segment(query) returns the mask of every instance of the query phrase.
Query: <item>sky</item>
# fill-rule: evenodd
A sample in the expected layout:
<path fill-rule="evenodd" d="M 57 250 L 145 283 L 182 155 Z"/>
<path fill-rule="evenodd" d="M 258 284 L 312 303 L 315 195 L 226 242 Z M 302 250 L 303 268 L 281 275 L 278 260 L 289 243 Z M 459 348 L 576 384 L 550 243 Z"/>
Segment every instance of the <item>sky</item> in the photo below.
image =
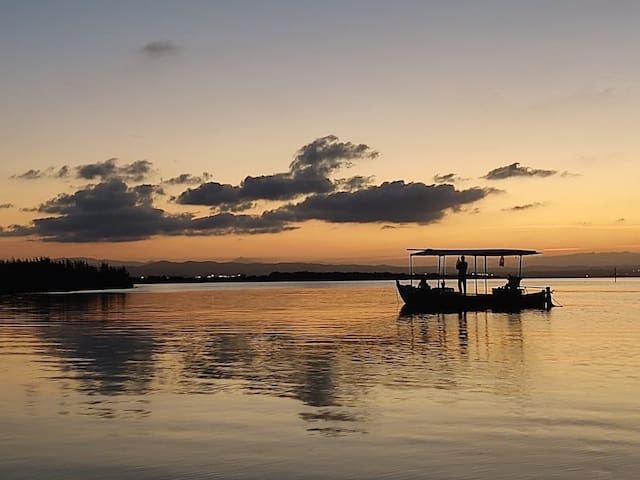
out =
<path fill-rule="evenodd" d="M 0 1 L 0 257 L 86 257 L 127 260 L 254 260 L 386 263 L 404 257 L 405 248 L 532 248 L 550 255 L 579 252 L 640 251 L 640 135 L 640 58 L 637 54 L 640 2 L 630 0 L 342 1 Z"/>

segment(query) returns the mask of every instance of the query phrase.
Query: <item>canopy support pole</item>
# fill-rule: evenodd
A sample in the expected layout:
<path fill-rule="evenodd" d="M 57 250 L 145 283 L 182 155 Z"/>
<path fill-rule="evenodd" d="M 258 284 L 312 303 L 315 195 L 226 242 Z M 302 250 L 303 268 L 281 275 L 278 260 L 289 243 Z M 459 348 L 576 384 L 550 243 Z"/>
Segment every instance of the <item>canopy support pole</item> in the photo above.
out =
<path fill-rule="evenodd" d="M 413 277 L 414 273 L 413 266 L 413 255 L 410 255 L 410 285 L 413 286 Z"/>
<path fill-rule="evenodd" d="M 522 278 L 522 255 L 520 255 L 519 258 L 519 264 L 518 277 Z"/>
<path fill-rule="evenodd" d="M 442 263 L 443 267 L 443 272 L 442 279 L 443 277 L 442 284 L 443 289 L 446 285 L 446 256 L 443 256 L 443 261 Z"/>
<path fill-rule="evenodd" d="M 478 289 L 477 264 L 477 256 L 474 256 L 474 273 L 475 291 L 476 296 L 478 293 Z"/>
<path fill-rule="evenodd" d="M 487 267 L 487 257 L 485 254 L 484 259 L 484 293 L 487 294 L 488 292 L 488 285 L 487 280 L 488 282 Z"/>

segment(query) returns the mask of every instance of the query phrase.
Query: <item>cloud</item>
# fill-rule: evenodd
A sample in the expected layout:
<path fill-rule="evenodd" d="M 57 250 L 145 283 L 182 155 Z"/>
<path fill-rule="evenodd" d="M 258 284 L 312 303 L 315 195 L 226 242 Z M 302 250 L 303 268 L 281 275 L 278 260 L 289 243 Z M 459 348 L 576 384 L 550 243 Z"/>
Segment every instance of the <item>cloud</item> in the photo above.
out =
<path fill-rule="evenodd" d="M 139 160 L 129 164 L 125 165 L 119 169 L 118 176 L 122 178 L 131 180 L 137 182 L 144 180 L 148 175 L 152 173 L 152 162 L 145 160 Z"/>
<path fill-rule="evenodd" d="M 282 232 L 298 228 L 306 221 L 315 220 L 331 223 L 377 223 L 384 229 L 411 224 L 425 225 L 437 222 L 450 212 L 466 210 L 476 202 L 500 190 L 476 187 L 460 190 L 451 184 L 428 184 L 400 180 L 373 185 L 373 177 L 362 176 L 334 179 L 334 174 L 341 168 L 348 167 L 357 160 L 374 158 L 379 154 L 366 145 L 340 141 L 334 136 L 326 136 L 315 140 L 298 150 L 287 172 L 261 176 L 247 176 L 239 186 L 210 181 L 184 191 L 177 199 L 178 203 L 210 206 L 213 210 L 209 216 L 197 217 L 190 213 L 173 214 L 154 206 L 154 201 L 164 193 L 163 186 L 185 184 L 210 177 L 206 172 L 200 177 L 185 173 L 156 185 L 146 183 L 130 185 L 126 182 L 141 182 L 152 170 L 150 161 L 140 161 L 122 165 L 114 158 L 65 170 L 65 175 L 74 175 L 80 179 L 98 181 L 69 194 L 61 194 L 39 205 L 34 211 L 41 215 L 26 225 L 13 225 L 1 231 L 0 236 L 34 236 L 44 241 L 57 242 L 116 242 L 140 240 L 159 235 L 200 235 L 261 234 Z M 280 201 L 280 205 L 260 213 L 238 213 L 255 207 L 258 200 Z"/>
<path fill-rule="evenodd" d="M 341 192 L 313 195 L 294 205 L 290 204 L 264 214 L 265 216 L 292 222 L 300 222 L 310 220 L 319 220 L 335 223 L 410 223 L 427 224 L 439 221 L 448 210 L 458 211 L 464 205 L 478 201 L 494 191 L 490 189 L 474 188 L 460 191 L 451 185 L 426 185 L 422 183 L 406 183 L 402 181 L 394 181 L 352 192 Z"/>
<path fill-rule="evenodd" d="M 458 176 L 457 174 L 453 173 L 449 173 L 447 174 L 442 174 L 444 175 L 437 174 L 433 176 L 433 181 L 437 183 L 454 183 L 465 180 L 464 178 Z"/>
<path fill-rule="evenodd" d="M 52 176 L 55 178 L 65 178 L 69 176 L 70 174 L 70 167 L 66 165 L 64 165 L 56 171 L 54 170 L 56 169 L 52 169 Z"/>
<path fill-rule="evenodd" d="M 332 171 L 345 166 L 351 166 L 351 161 L 366 158 L 374 158 L 378 156 L 378 152 L 371 150 L 366 144 L 354 144 L 350 142 L 339 142 L 337 137 L 333 135 L 318 138 L 318 139 L 304 146 L 298 151 L 296 156 L 290 167 L 290 172 L 295 176 L 327 177 Z"/>
<path fill-rule="evenodd" d="M 366 177 L 355 177 L 346 180 L 334 181 L 329 177 L 337 170 L 344 167 L 350 167 L 355 160 L 374 158 L 379 154 L 364 144 L 354 144 L 350 142 L 340 142 L 337 136 L 331 135 L 319 138 L 304 146 L 298 151 L 287 172 L 261 176 L 247 176 L 239 186 L 214 182 L 207 182 L 196 188 L 188 189 L 177 197 L 177 203 L 189 205 L 203 205 L 225 209 L 233 210 L 235 205 L 245 208 L 247 204 L 259 200 L 290 200 L 302 195 L 333 192 L 342 185 L 348 188 L 357 188 L 358 184 L 362 185 L 370 179 Z"/>
<path fill-rule="evenodd" d="M 105 161 L 71 167 L 65 165 L 56 170 L 54 167 L 49 167 L 45 170 L 31 169 L 22 174 L 14 175 L 10 178 L 25 180 L 35 180 L 45 178 L 54 178 L 58 179 L 72 177 L 84 180 L 103 180 L 115 178 L 119 178 L 128 181 L 138 182 L 143 180 L 153 173 L 152 162 L 145 160 L 141 160 L 135 161 L 129 164 L 119 165 L 117 158 L 111 158 Z"/>
<path fill-rule="evenodd" d="M 154 198 L 158 196 L 162 196 L 166 194 L 163 188 L 157 185 L 147 184 L 136 185 L 131 189 L 138 194 L 141 200 L 149 204 L 151 204 Z"/>
<path fill-rule="evenodd" d="M 148 43 L 139 49 L 139 53 L 150 59 L 157 59 L 178 54 L 183 48 L 171 41 L 165 40 L 159 40 Z"/>
<path fill-rule="evenodd" d="M 39 213 L 55 214 L 59 216 L 35 219 L 29 230 L 30 234 L 36 234 L 46 241 L 71 242 L 104 241 L 124 241 L 145 238 L 154 234 L 171 233 L 180 229 L 183 224 L 189 220 L 189 215 L 170 215 L 152 206 L 154 189 L 144 185 L 133 188 L 128 187 L 123 181 L 116 179 L 82 189 L 72 194 L 63 194 L 40 205 L 38 209 Z"/>
<path fill-rule="evenodd" d="M 503 211 L 521 211 L 539 207 L 545 205 L 545 203 L 543 202 L 533 202 L 535 203 L 531 203 L 522 205 L 518 205 L 511 207 L 503 209 Z"/>
<path fill-rule="evenodd" d="M 116 178 L 138 182 L 144 180 L 152 171 L 152 162 L 145 160 L 139 160 L 132 163 L 119 166 L 117 158 L 111 158 L 102 162 L 98 162 L 91 164 L 81 165 L 75 168 L 75 174 L 76 178 L 88 180 L 96 180 L 94 179 L 104 180 Z"/>
<path fill-rule="evenodd" d="M 293 230 L 298 228 L 276 218 L 270 218 L 263 215 L 241 215 L 224 212 L 206 217 L 194 219 L 187 230 L 188 234 L 201 235 L 251 234 L 277 233 L 288 230 Z"/>
<path fill-rule="evenodd" d="M 220 214 L 202 218 L 195 218 L 190 214 L 170 214 L 153 206 L 153 197 L 163 192 L 158 186 L 142 184 L 131 188 L 120 179 L 112 179 L 105 182 L 83 188 L 72 194 L 62 194 L 40 205 L 37 209 L 39 213 L 51 215 L 33 220 L 30 225 L 13 225 L 1 231 L 0 236 L 38 236 L 42 241 L 65 242 L 116 242 L 140 240 L 157 235 L 220 235 L 232 233 L 254 234 L 259 233 L 273 233 L 294 228 L 277 219 L 270 219 L 247 215 Z"/>
<path fill-rule="evenodd" d="M 212 235 L 277 233 L 298 228 L 299 223 L 309 220 L 320 220 L 333 223 L 369 223 L 402 224 L 410 223 L 427 224 L 440 220 L 448 210 L 458 210 L 463 206 L 483 198 L 494 190 L 475 188 L 459 191 L 450 185 L 426 185 L 421 183 L 389 182 L 352 192 L 345 191 L 313 195 L 296 204 L 291 204 L 257 215 L 247 215 L 222 212 L 196 219 L 192 214 L 170 214 L 153 206 L 154 196 L 163 193 L 158 186 L 144 184 L 130 187 L 117 178 L 81 189 L 72 194 L 62 194 L 40 205 L 36 211 L 47 216 L 35 219 L 28 225 L 13 225 L 1 232 L 0 236 L 37 236 L 44 241 L 67 242 L 115 242 L 141 240 L 157 235 Z"/>
<path fill-rule="evenodd" d="M 184 173 L 172 178 L 162 181 L 163 184 L 170 185 L 197 185 L 206 182 L 211 178 L 211 174 L 207 172 L 203 172 L 202 176 L 195 176 L 188 173 Z"/>
<path fill-rule="evenodd" d="M 6 203 L 4 204 L 0 204 L 0 209 L 7 209 L 12 208 L 15 206 L 11 203 Z"/>
<path fill-rule="evenodd" d="M 111 158 L 106 161 L 83 165 L 76 167 L 77 177 L 83 179 L 92 180 L 96 178 L 107 178 L 115 176 L 117 169 L 116 162 L 117 164 L 117 158 Z"/>
<path fill-rule="evenodd" d="M 361 189 L 366 187 L 372 184 L 374 177 L 372 176 L 355 176 L 349 178 L 339 179 L 334 182 L 337 189 L 349 191 L 353 191 Z"/>
<path fill-rule="evenodd" d="M 24 180 L 34 180 L 42 178 L 47 176 L 47 171 L 43 171 L 38 169 L 31 169 L 21 174 L 12 175 L 10 178 Z"/>
<path fill-rule="evenodd" d="M 554 170 L 533 169 L 529 167 L 522 167 L 517 161 L 515 163 L 492 170 L 482 177 L 491 180 L 500 180 L 515 177 L 549 177 L 558 174 L 558 171 Z"/>
<path fill-rule="evenodd" d="M 69 171 L 69 167 L 65 165 L 56 171 L 55 167 L 49 167 L 44 170 L 36 169 L 31 169 L 21 174 L 16 174 L 11 176 L 10 179 L 29 180 L 36 180 L 44 178 L 63 178 L 67 176 Z"/>
<path fill-rule="evenodd" d="M 44 178 L 63 178 L 68 176 L 69 172 L 69 167 L 65 165 L 57 170 L 53 167 L 49 167 L 43 170 L 37 169 L 31 169 L 21 174 L 12 175 L 10 178 L 14 179 L 25 180 L 36 180 Z"/>

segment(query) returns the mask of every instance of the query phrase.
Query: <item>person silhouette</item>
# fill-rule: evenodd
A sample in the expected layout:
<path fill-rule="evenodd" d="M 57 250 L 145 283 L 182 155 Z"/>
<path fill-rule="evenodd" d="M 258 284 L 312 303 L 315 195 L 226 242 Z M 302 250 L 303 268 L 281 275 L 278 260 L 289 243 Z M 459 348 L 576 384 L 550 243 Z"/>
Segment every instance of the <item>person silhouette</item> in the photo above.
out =
<path fill-rule="evenodd" d="M 456 268 L 458 271 L 458 287 L 461 294 L 466 295 L 466 279 L 468 264 L 465 259 L 464 254 L 456 261 Z"/>

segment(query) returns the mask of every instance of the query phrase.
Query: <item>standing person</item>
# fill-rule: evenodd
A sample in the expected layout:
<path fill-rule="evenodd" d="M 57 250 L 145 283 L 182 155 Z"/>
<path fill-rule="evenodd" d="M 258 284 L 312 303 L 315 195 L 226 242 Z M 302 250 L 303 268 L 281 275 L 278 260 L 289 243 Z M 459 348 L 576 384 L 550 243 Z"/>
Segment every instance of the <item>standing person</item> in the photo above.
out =
<path fill-rule="evenodd" d="M 458 271 L 458 287 L 461 294 L 466 295 L 466 279 L 468 264 L 465 259 L 464 254 L 456 261 L 456 268 Z"/>

